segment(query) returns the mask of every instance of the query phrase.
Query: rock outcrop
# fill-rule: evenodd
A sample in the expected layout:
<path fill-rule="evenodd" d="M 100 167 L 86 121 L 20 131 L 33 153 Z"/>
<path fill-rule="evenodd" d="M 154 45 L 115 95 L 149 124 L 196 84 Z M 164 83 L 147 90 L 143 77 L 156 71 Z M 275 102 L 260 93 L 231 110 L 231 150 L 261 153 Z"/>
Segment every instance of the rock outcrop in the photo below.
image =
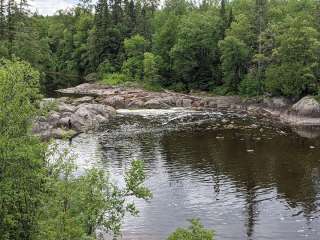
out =
<path fill-rule="evenodd" d="M 35 122 L 33 126 L 33 132 L 37 135 L 44 139 L 47 139 L 52 137 L 57 138 L 68 138 L 73 136 L 81 132 L 90 130 L 95 129 L 102 123 L 107 122 L 116 112 L 114 108 L 106 105 L 95 103 L 87 103 L 93 101 L 93 99 L 87 97 L 85 98 L 70 100 L 66 101 L 66 99 L 57 99 L 57 105 L 55 109 L 48 113 L 48 117 L 39 117 Z M 65 103 L 70 102 L 72 103 Z"/>
<path fill-rule="evenodd" d="M 197 96 L 166 91 L 160 92 L 151 92 L 135 88 L 113 87 L 97 84 L 91 84 L 87 83 L 71 88 L 58 90 L 59 93 L 68 96 L 55 99 L 57 106 L 54 112 L 52 110 L 46 118 L 42 117 L 37 120 L 34 125 L 34 132 L 44 138 L 54 137 L 59 138 L 75 134 L 92 129 L 95 129 L 102 123 L 108 122 L 111 117 L 116 113 L 116 109 L 140 109 L 144 108 L 155 109 L 165 109 L 177 107 L 190 108 L 198 110 L 212 109 L 216 110 L 239 111 L 245 111 L 250 114 L 268 117 L 278 120 L 286 124 L 297 126 L 310 126 L 320 125 L 320 104 L 312 97 L 305 97 L 292 106 L 291 102 L 286 99 L 281 97 L 275 98 L 253 99 L 242 99 L 237 96 Z M 52 98 L 43 101 L 43 105 L 53 102 Z"/>
<path fill-rule="evenodd" d="M 299 126 L 320 126 L 320 104 L 314 97 L 310 96 L 306 96 L 296 103 L 290 108 L 281 115 L 280 118 L 283 122 L 288 123 L 292 125 Z"/>

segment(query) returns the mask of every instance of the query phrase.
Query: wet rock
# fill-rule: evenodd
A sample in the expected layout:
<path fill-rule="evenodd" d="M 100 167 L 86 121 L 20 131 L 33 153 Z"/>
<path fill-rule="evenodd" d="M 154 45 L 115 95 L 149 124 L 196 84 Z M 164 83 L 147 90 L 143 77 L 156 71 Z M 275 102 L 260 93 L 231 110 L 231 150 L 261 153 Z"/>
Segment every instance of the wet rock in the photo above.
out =
<path fill-rule="evenodd" d="M 232 124 L 229 124 L 225 126 L 225 129 L 234 129 L 236 127 Z"/>
<path fill-rule="evenodd" d="M 300 137 L 313 139 L 316 138 L 320 137 L 320 129 L 317 127 L 311 127 L 301 126 L 297 126 L 299 127 L 294 127 L 292 130 L 300 136 Z"/>

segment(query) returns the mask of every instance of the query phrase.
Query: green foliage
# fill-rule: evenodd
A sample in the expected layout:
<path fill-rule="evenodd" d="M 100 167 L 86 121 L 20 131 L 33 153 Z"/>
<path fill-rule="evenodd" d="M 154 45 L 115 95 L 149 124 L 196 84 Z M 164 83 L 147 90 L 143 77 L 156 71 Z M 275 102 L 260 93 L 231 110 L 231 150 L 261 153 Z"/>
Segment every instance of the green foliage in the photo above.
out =
<path fill-rule="evenodd" d="M 318 2 L 314 0 L 302 1 L 297 0 L 287 1 L 245 0 L 213 2 L 205 1 L 198 4 L 183 0 L 168 0 L 159 8 L 159 0 L 145 1 L 135 1 L 131 0 L 119 1 L 98 0 L 95 4 L 89 0 L 84 0 L 71 10 L 59 11 L 56 15 L 46 17 L 30 14 L 26 7 L 29 1 L 23 0 L 21 8 L 18 0 L 1 1 L 0 12 L 0 57 L 11 58 L 15 56 L 28 62 L 39 71 L 43 90 L 50 92 L 55 89 L 75 85 L 88 80 L 85 76 L 97 75 L 97 80 L 108 79 L 113 84 L 117 84 L 122 77 L 113 74 L 124 74 L 131 84 L 162 87 L 184 91 L 200 89 L 228 94 L 237 93 L 248 95 L 270 94 L 297 97 L 316 93 L 320 75 L 319 64 L 320 19 Z"/>
<path fill-rule="evenodd" d="M 214 231 L 205 229 L 198 219 L 194 219 L 192 220 L 190 220 L 191 226 L 186 229 L 180 228 L 179 228 L 173 233 L 168 237 L 168 240 L 213 240 L 214 238 Z"/>
<path fill-rule="evenodd" d="M 186 85 L 188 89 L 208 89 L 210 85 L 215 85 L 219 78 L 219 72 L 215 64 L 220 59 L 217 59 L 218 51 L 219 29 L 218 31 L 219 18 L 211 14 L 210 12 L 206 13 L 197 13 L 195 12 L 186 16 L 182 19 L 178 29 L 178 34 L 176 43 L 171 50 L 171 54 L 173 63 L 173 69 L 180 80 Z"/>
<path fill-rule="evenodd" d="M 13 61 L 1 60 L 0 65 L 0 190 L 0 235 L 3 240 L 29 240 L 46 239 L 50 240 L 63 239 L 67 240 L 90 239 L 94 240 L 97 228 L 107 231 L 117 237 L 120 233 L 122 222 L 127 212 L 135 216 L 139 213 L 132 201 L 133 197 L 141 199 L 148 200 L 152 197 L 151 191 L 143 185 L 146 178 L 143 161 L 133 161 L 132 166 L 125 174 L 125 186 L 121 188 L 111 182 L 108 174 L 100 169 L 89 169 L 79 177 L 72 159 L 65 150 L 61 154 L 55 146 L 49 148 L 37 138 L 33 136 L 30 130 L 32 122 L 39 114 L 44 114 L 43 110 L 39 110 L 41 97 L 39 93 L 39 73 L 32 68 L 30 64 L 14 59 Z"/>
<path fill-rule="evenodd" d="M 224 82 L 229 92 L 238 92 L 238 87 L 243 78 L 246 73 L 246 66 L 247 64 L 249 51 L 245 44 L 240 40 L 232 36 L 228 36 L 222 41 L 219 44 L 222 54 L 221 59 L 222 63 L 222 68 L 224 75 Z"/>
<path fill-rule="evenodd" d="M 144 55 L 145 50 L 147 47 L 147 42 L 143 37 L 139 35 L 136 35 L 131 38 L 124 41 L 124 46 L 127 58 L 127 59 L 123 64 L 122 68 L 122 72 L 131 80 L 133 81 L 137 81 L 143 79 L 143 71 L 144 65 L 143 67 Z"/>
<path fill-rule="evenodd" d="M 33 240 L 36 233 L 38 231 L 37 220 L 39 209 L 43 199 L 44 187 L 44 177 L 47 171 L 43 168 L 45 147 L 38 139 L 30 135 L 30 128 L 31 120 L 36 116 L 39 97 L 39 73 L 33 70 L 30 65 L 24 62 L 3 60 L 0 63 L 0 166 L 0 235 L 2 239 L 18 240 L 22 239 L 29 240 Z"/>
<path fill-rule="evenodd" d="M 282 95 L 294 97 L 300 97 L 307 94 L 311 94 L 317 92 L 317 79 L 319 75 L 318 71 L 320 55 L 320 48 L 319 33 L 314 28 L 309 25 L 308 21 L 298 18 L 293 18 L 289 17 L 283 22 L 278 31 L 275 41 L 276 46 L 273 50 L 272 58 L 273 62 L 267 67 L 266 74 L 266 86 L 267 90 L 276 95 Z"/>
<path fill-rule="evenodd" d="M 103 79 L 102 82 L 103 83 L 107 85 L 121 85 L 121 84 L 126 82 L 127 80 L 127 76 L 121 73 L 113 73 L 109 74 L 105 74 Z"/>
<path fill-rule="evenodd" d="M 259 82 L 252 73 L 248 73 L 241 82 L 239 88 L 239 92 L 241 95 L 253 97 L 256 96 L 258 96 L 260 92 L 259 91 L 260 87 L 261 87 Z"/>
<path fill-rule="evenodd" d="M 73 158 L 65 150 L 49 167 L 50 174 L 47 183 L 48 194 L 46 195 L 47 203 L 43 208 L 40 217 L 40 223 L 41 229 L 37 239 L 71 239 L 95 239 L 95 234 L 97 229 L 103 230 L 112 234 L 116 237 L 120 234 L 121 227 L 123 219 L 126 213 L 137 215 L 138 211 L 133 203 L 127 199 L 133 197 L 147 200 L 153 197 L 151 193 L 143 184 L 146 177 L 144 173 L 144 165 L 142 161 L 133 161 L 131 167 L 127 172 L 125 176 L 126 187 L 120 188 L 111 182 L 108 174 L 103 170 L 93 168 L 88 170 L 78 178 L 76 172 L 76 168 L 73 162 Z M 55 147 L 51 148 L 52 154 L 57 155 L 57 151 Z"/>
<path fill-rule="evenodd" d="M 154 83 L 159 82 L 160 77 L 159 74 L 159 70 L 158 66 L 160 62 L 159 58 L 152 53 L 148 52 L 147 51 L 144 55 L 143 65 L 144 67 L 143 71 L 144 73 L 144 81 L 147 82 Z"/>

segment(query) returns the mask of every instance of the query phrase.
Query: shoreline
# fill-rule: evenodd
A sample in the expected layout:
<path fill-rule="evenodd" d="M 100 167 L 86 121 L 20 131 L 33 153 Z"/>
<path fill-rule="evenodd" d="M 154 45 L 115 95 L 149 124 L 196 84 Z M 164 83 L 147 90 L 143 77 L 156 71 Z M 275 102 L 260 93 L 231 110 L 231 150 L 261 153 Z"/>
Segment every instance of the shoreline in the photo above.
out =
<path fill-rule="evenodd" d="M 239 96 L 201 96 L 177 93 L 169 91 L 157 92 L 148 91 L 137 88 L 108 86 L 100 84 L 92 84 L 86 83 L 71 88 L 56 90 L 63 97 L 44 101 L 45 104 L 53 100 L 57 106 L 49 113 L 47 117 L 41 117 L 36 120 L 34 124 L 33 132 L 37 135 L 44 139 L 55 138 L 72 138 L 81 133 L 91 130 L 97 129 L 101 123 L 105 123 L 116 114 L 116 109 L 168 109 L 176 107 L 190 108 L 196 110 L 203 111 L 208 110 L 245 112 L 250 115 L 257 116 L 269 119 L 274 122 L 295 128 L 307 128 L 320 127 L 320 104 L 312 97 L 305 97 L 296 103 L 293 103 L 282 97 L 255 99 L 244 99 Z"/>

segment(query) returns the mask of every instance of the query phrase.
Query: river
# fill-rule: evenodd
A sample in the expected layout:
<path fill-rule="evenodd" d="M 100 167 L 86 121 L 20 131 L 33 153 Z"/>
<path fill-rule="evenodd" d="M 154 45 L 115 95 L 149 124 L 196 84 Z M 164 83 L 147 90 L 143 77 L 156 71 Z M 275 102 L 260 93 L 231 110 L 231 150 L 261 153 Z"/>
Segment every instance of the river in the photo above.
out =
<path fill-rule="evenodd" d="M 289 129 L 277 126 L 269 122 L 242 114 L 227 112 L 201 112 L 182 109 L 172 109 L 170 110 L 119 110 L 116 118 L 101 128 L 99 132 L 90 134 L 83 134 L 74 139 L 70 146 L 77 155 L 77 162 L 81 169 L 94 165 L 99 166 L 110 172 L 114 181 L 121 185 L 123 174 L 134 158 L 145 161 L 147 177 L 146 185 L 150 188 L 154 196 L 150 202 L 136 201 L 140 213 L 139 217 L 126 217 L 123 227 L 123 240 L 157 240 L 164 239 L 179 226 L 187 226 L 187 219 L 200 218 L 205 227 L 215 230 L 217 240 L 235 239 L 239 240 L 250 239 L 254 240 L 275 239 L 279 240 L 320 239 L 320 140 L 314 132 L 305 133 L 299 130 L 299 135 Z M 301 136 L 310 136 L 314 138 L 306 138 Z"/>

